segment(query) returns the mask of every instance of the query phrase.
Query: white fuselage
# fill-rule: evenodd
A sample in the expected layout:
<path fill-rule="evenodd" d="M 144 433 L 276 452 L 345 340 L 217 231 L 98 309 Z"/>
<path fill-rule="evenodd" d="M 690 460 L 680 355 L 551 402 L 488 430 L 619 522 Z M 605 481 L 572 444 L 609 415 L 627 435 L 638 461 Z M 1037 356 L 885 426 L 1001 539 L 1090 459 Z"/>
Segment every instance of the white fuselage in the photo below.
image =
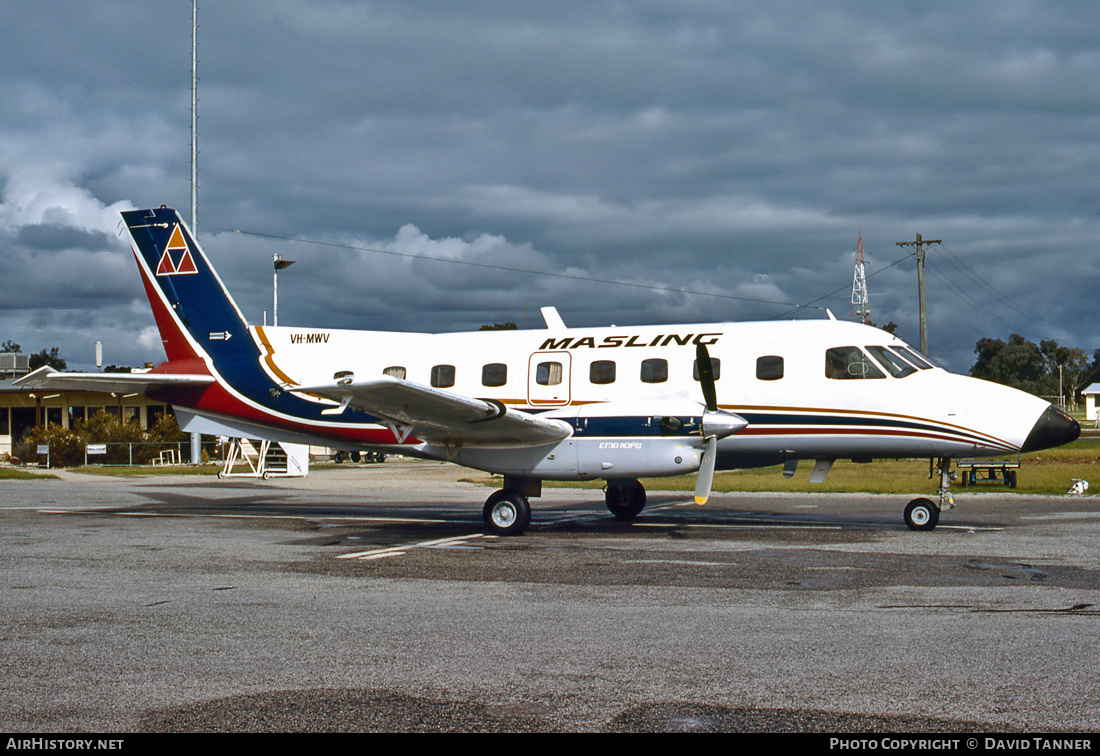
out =
<path fill-rule="evenodd" d="M 694 372 L 697 343 L 706 344 L 715 367 L 718 406 L 747 420 L 746 429 L 719 441 L 719 468 L 759 466 L 794 459 L 927 457 L 1017 453 L 1049 403 L 1014 389 L 947 372 L 920 362 L 903 341 L 877 328 L 832 320 L 818 320 L 427 334 L 252 326 L 264 369 L 276 383 L 289 387 L 331 382 L 335 374 L 351 372 L 358 379 L 388 374 L 462 395 L 499 401 L 510 407 L 566 420 L 575 426 L 575 436 L 552 445 L 525 449 L 468 448 L 453 450 L 421 444 L 416 453 L 496 472 L 540 478 L 636 477 L 692 471 L 698 467 L 699 445 L 663 437 L 653 428 L 664 417 L 701 416 L 701 386 Z"/>

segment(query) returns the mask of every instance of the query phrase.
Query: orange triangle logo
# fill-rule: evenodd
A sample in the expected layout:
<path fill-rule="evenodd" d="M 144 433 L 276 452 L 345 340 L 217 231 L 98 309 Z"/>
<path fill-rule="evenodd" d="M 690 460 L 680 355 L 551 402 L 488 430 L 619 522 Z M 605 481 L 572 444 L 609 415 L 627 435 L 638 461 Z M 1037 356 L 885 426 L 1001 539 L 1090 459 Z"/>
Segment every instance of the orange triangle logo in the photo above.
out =
<path fill-rule="evenodd" d="M 164 276 L 190 274 L 197 274 L 198 271 L 180 227 L 177 223 L 173 229 L 168 242 L 158 264 L 156 276 Z M 178 253 L 182 251 L 178 265 L 173 260 L 172 253 Z"/>
<path fill-rule="evenodd" d="M 187 246 L 178 223 L 174 227 L 174 228 L 166 248 L 174 250 L 181 248 L 186 249 Z"/>

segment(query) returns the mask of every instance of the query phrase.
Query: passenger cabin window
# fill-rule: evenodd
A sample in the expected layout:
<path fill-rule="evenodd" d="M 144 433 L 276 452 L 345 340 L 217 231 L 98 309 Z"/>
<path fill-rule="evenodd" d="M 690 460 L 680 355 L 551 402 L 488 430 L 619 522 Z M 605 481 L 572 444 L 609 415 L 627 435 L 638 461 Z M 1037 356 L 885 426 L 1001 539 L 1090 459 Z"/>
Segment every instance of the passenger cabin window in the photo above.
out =
<path fill-rule="evenodd" d="M 662 383 L 668 381 L 668 362 L 664 359 L 646 359 L 641 364 L 641 381 L 647 383 Z"/>
<path fill-rule="evenodd" d="M 562 363 L 556 362 L 544 362 L 538 364 L 536 370 L 536 383 L 539 385 L 548 386 L 561 384 L 563 379 L 563 367 Z"/>
<path fill-rule="evenodd" d="M 869 346 L 867 349 L 876 361 L 896 378 L 903 378 L 916 372 L 916 368 L 906 362 L 889 350 L 884 347 L 878 346 Z"/>
<path fill-rule="evenodd" d="M 439 388 L 446 388 L 454 386 L 455 382 L 455 367 L 452 365 L 437 365 L 432 368 L 431 373 L 431 386 Z"/>
<path fill-rule="evenodd" d="M 593 361 L 590 367 L 590 382 L 594 384 L 610 384 L 615 382 L 616 378 L 616 362 L 607 360 Z"/>
<path fill-rule="evenodd" d="M 482 375 L 482 385 L 490 387 L 495 387 L 504 386 L 507 382 L 507 365 L 500 363 L 491 363 L 483 366 Z"/>
<path fill-rule="evenodd" d="M 720 359 L 716 358 L 711 358 L 710 362 L 714 380 L 718 380 L 720 377 Z M 693 363 L 693 377 L 695 381 L 699 381 L 700 378 L 698 362 L 696 359 Z"/>
<path fill-rule="evenodd" d="M 780 356 L 762 356 L 757 359 L 756 366 L 756 377 L 760 380 L 778 380 L 784 377 L 784 359 Z"/>
<path fill-rule="evenodd" d="M 392 366 L 384 369 L 382 374 L 401 379 L 406 379 L 406 368 L 401 366 Z"/>
<path fill-rule="evenodd" d="M 826 377 L 832 379 L 862 379 L 885 378 L 885 374 L 870 361 L 858 347 L 841 347 L 827 350 L 826 355 Z"/>

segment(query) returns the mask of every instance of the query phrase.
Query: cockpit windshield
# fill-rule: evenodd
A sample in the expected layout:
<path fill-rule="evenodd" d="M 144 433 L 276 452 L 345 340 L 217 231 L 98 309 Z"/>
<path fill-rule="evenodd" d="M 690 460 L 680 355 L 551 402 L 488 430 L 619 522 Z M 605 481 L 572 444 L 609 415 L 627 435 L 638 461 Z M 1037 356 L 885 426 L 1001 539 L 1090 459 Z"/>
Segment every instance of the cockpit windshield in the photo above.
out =
<path fill-rule="evenodd" d="M 895 378 L 903 378 L 916 372 L 916 368 L 885 347 L 881 346 L 868 346 L 867 350 L 877 362 L 881 365 Z"/>
<path fill-rule="evenodd" d="M 826 353 L 826 378 L 845 380 L 850 379 L 879 379 L 887 377 L 858 347 L 851 346 L 828 349 Z"/>

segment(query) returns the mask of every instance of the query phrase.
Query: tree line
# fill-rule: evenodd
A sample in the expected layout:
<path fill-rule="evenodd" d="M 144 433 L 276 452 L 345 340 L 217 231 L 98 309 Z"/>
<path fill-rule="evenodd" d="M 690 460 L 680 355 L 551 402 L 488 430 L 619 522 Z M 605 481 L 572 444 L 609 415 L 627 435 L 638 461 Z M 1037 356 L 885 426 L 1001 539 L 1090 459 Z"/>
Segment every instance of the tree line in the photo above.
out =
<path fill-rule="evenodd" d="M 996 338 L 981 338 L 975 345 L 977 359 L 969 371 L 971 376 L 1007 385 L 1041 397 L 1060 397 L 1071 402 L 1078 392 L 1094 381 L 1100 379 L 1100 349 L 1096 350 L 1090 360 L 1085 351 L 1060 345 L 1055 340 L 1043 340 L 1036 344 L 1017 334 L 1011 334 L 1007 342 Z"/>

